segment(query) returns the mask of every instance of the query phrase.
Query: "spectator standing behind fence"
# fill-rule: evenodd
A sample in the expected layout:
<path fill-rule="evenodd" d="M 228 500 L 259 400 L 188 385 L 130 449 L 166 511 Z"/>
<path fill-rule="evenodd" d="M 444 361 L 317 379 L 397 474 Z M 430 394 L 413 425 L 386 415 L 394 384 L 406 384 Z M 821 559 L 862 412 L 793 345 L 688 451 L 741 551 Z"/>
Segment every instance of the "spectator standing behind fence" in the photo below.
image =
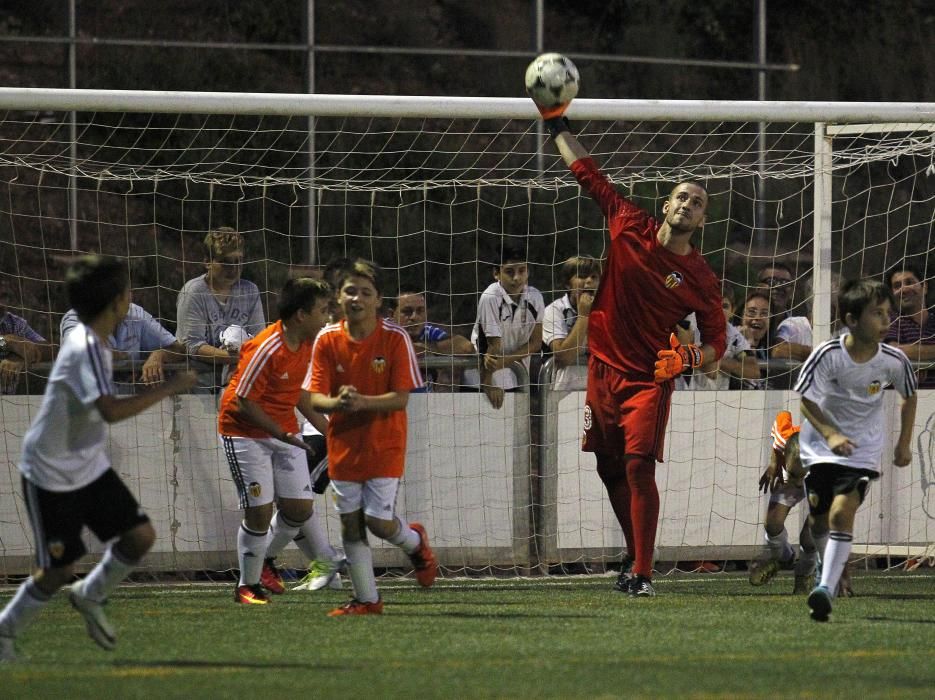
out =
<path fill-rule="evenodd" d="M 130 295 L 126 262 L 87 255 L 76 260 L 66 274 L 65 285 L 70 305 L 77 310 L 81 322 L 64 339 L 49 376 L 41 405 L 23 440 L 22 455 L 18 465 L 36 552 L 37 570 L 21 584 L 0 615 L 0 661 L 15 660 L 14 640 L 74 576 L 76 563 L 86 552 L 84 528 L 88 528 L 107 547 L 101 559 L 83 579 L 70 587 L 69 602 L 83 616 L 89 636 L 101 647 L 110 651 L 116 646 L 116 632 L 102 609 L 112 591 L 136 567 L 155 541 L 154 527 L 130 491 L 112 468 L 106 450 L 108 439 L 107 424 L 131 418 L 163 399 L 194 386 L 195 375 L 186 371 L 138 396 L 114 397 L 111 355 L 106 339 L 128 310 Z"/>
<path fill-rule="evenodd" d="M 735 312 L 734 289 L 728 282 L 721 282 L 722 305 L 726 326 L 726 351 L 720 359 L 703 365 L 694 369 L 690 387 L 697 390 L 720 390 L 741 388 L 743 382 L 758 382 L 762 374 L 754 352 L 740 328 L 731 323 Z M 700 344 L 700 335 L 694 313 L 689 318 L 693 335 L 693 343 Z"/>
<path fill-rule="evenodd" d="M 656 595 L 651 580 L 659 510 L 659 494 L 655 479 L 656 462 L 661 462 L 675 376 L 725 352 L 725 329 L 717 278 L 690 239 L 704 222 L 709 193 L 697 182 L 681 182 L 672 189 L 662 208 L 664 220 L 658 223 L 650 214 L 619 194 L 560 116 L 564 106 L 556 110 L 540 109 L 560 155 L 582 187 L 598 203 L 607 221 L 611 241 L 606 266 L 589 317 L 589 366 L 582 449 L 596 454 L 597 470 L 625 536 L 629 556 L 634 557 L 631 578 L 627 579 L 626 561 L 617 587 L 640 599 Z M 705 346 L 681 345 L 674 331 L 679 322 L 695 310 Z"/>
<path fill-rule="evenodd" d="M 893 293 L 896 300 L 892 323 L 886 336 L 885 342 L 902 350 L 912 361 L 923 362 L 935 362 L 935 315 L 927 305 L 927 284 L 921 271 L 917 266 L 910 264 L 902 264 L 890 270 L 886 275 L 885 283 Z M 925 388 L 935 387 L 935 372 L 930 369 L 919 373 L 920 387 Z"/>
<path fill-rule="evenodd" d="M 11 298 L 5 280 L 0 286 L 0 394 L 11 394 L 16 392 L 19 380 L 30 364 L 51 359 L 52 352 L 51 347 L 41 335 L 31 328 L 25 319 L 10 312 L 7 307 Z"/>
<path fill-rule="evenodd" d="M 560 391 L 585 390 L 587 378 L 587 366 L 581 362 L 587 355 L 588 333 L 588 319 L 596 290 L 600 280 L 602 269 L 600 261 L 592 257 L 574 256 L 563 262 L 560 274 L 560 282 L 566 293 L 545 307 L 543 325 L 543 343 L 551 351 L 555 368 L 553 389 Z"/>
<path fill-rule="evenodd" d="M 253 283 L 241 278 L 244 253 L 244 240 L 240 233 L 229 227 L 222 227 L 208 233 L 204 240 L 204 255 L 205 273 L 185 283 L 178 297 L 177 307 L 178 337 L 186 347 L 191 357 L 210 365 L 210 369 L 199 371 L 199 386 L 213 391 L 225 382 L 231 366 L 236 364 L 239 351 L 224 349 L 221 336 L 228 327 L 241 326 L 250 337 L 264 329 L 266 325 L 258 287 Z"/>
<path fill-rule="evenodd" d="M 531 356 L 541 350 L 544 301 L 540 292 L 528 284 L 529 275 L 526 257 L 519 249 L 511 246 L 503 246 L 499 264 L 493 267 L 494 282 L 484 290 L 478 303 L 477 319 L 472 332 L 471 341 L 481 357 L 481 387 L 495 409 L 502 407 L 504 390 L 514 390 L 518 386 L 516 378 L 510 367 L 514 362 L 520 362 L 529 370 Z"/>
<path fill-rule="evenodd" d="M 115 361 L 140 362 L 146 353 L 148 354 L 140 369 L 139 382 L 145 384 L 153 384 L 163 381 L 165 377 L 165 362 L 182 362 L 186 355 L 185 346 L 150 314 L 137 304 L 131 303 L 126 317 L 118 323 L 112 335 L 107 338 Z M 77 313 L 74 309 L 69 309 L 63 316 L 60 326 L 61 337 L 65 338 L 69 331 L 80 323 Z M 118 393 L 127 393 L 122 385 L 118 384 Z M 129 394 L 134 388 L 131 383 Z"/>
<path fill-rule="evenodd" d="M 475 356 L 475 349 L 471 342 L 463 336 L 450 334 L 444 329 L 427 321 L 427 307 L 425 293 L 410 286 L 401 286 L 397 297 L 388 303 L 393 307 L 391 316 L 393 320 L 405 329 L 409 335 L 417 356 Z M 453 365 L 449 367 L 433 367 L 423 370 L 423 379 L 427 391 L 452 391 L 460 382 L 462 368 Z"/>

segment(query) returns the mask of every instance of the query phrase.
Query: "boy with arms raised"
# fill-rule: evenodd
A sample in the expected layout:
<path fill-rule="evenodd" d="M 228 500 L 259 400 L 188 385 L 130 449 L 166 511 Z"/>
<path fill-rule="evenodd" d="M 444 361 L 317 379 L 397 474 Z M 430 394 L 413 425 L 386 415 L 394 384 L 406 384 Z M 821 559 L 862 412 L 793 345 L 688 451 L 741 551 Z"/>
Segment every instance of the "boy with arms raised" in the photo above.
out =
<path fill-rule="evenodd" d="M 102 649 L 114 649 L 117 634 L 102 610 L 108 596 L 141 560 L 155 542 L 155 530 L 131 493 L 111 467 L 105 448 L 107 437 L 106 424 L 133 417 L 167 397 L 189 390 L 197 382 L 194 373 L 182 373 L 144 393 L 126 397 L 115 396 L 112 374 L 112 354 L 106 340 L 127 313 L 131 299 L 126 262 L 93 255 L 78 258 L 68 270 L 65 281 L 69 303 L 81 320 L 64 339 L 51 371 L 40 410 L 24 437 L 20 465 L 24 495 L 33 529 L 38 570 L 22 584 L 0 615 L 0 660 L 15 659 L 13 641 L 59 590 L 74 577 L 74 563 L 87 551 L 81 536 L 85 525 L 103 542 L 111 541 L 101 560 L 83 580 L 71 586 L 69 602 L 84 618 L 89 635 Z"/>
<path fill-rule="evenodd" d="M 338 277 L 338 301 L 344 311 L 344 320 L 325 327 L 315 341 L 311 366 L 302 388 L 310 392 L 313 408 L 331 414 L 326 431 L 331 482 L 340 519 L 348 574 L 354 587 L 354 600 L 331 612 L 330 616 L 381 614 L 384 606 L 376 587 L 371 551 L 366 538 L 367 531 L 401 548 L 411 558 L 417 579 L 424 588 L 433 585 L 438 567 L 424 528 L 418 523 L 407 523 L 394 513 L 396 494 L 404 469 L 407 424 L 406 407 L 410 392 L 423 386 L 419 367 L 408 333 L 394 322 L 379 316 L 381 293 L 378 267 L 370 261 L 355 260 Z"/>
<path fill-rule="evenodd" d="M 280 295 L 278 321 L 244 343 L 236 370 L 222 397 L 218 421 L 220 440 L 230 466 L 244 516 L 238 535 L 239 582 L 235 590 L 235 602 L 243 604 L 265 604 L 270 601 L 263 588 L 275 594 L 285 593 L 284 583 L 274 564 L 275 557 L 301 532 L 310 548 L 310 558 L 334 558 L 334 552 L 317 522 L 312 518 L 313 496 L 305 452 L 310 449 L 302 439 L 295 413 L 295 407 L 319 430 L 325 430 L 326 420 L 312 408 L 309 398 L 301 389 L 310 362 L 314 338 L 326 323 L 331 293 L 327 283 L 309 278 L 287 280 Z M 274 499 L 279 509 L 273 518 Z"/>
<path fill-rule="evenodd" d="M 801 410 L 804 420 L 800 435 L 800 454 L 803 465 L 810 470 L 804 482 L 817 532 L 829 531 L 827 538 L 816 536 L 816 545 L 823 554 L 821 581 L 807 598 L 812 620 L 827 621 L 831 611 L 833 595 L 850 554 L 856 510 L 864 500 L 869 483 L 879 477 L 884 440 L 883 389 L 892 385 L 903 399 L 900 414 L 901 425 L 893 459 L 895 466 L 907 466 L 911 460 L 911 439 L 917 401 L 915 375 L 908 359 L 902 351 L 882 343 L 890 327 L 890 310 L 893 303 L 893 293 L 878 280 L 862 279 L 842 283 L 839 295 L 839 316 L 851 332 L 818 345 L 803 365 L 795 389 L 801 396 Z"/>

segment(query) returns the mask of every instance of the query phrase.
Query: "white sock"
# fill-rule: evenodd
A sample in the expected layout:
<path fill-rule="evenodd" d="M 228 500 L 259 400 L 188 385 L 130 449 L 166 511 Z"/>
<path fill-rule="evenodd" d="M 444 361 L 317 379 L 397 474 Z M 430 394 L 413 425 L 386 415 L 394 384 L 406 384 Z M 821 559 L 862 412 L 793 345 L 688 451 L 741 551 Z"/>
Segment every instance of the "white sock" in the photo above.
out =
<path fill-rule="evenodd" d="M 268 531 L 258 533 L 250 530 L 242 523 L 238 533 L 238 558 L 240 569 L 239 585 L 258 585 L 262 571 L 264 558 L 267 550 Z"/>
<path fill-rule="evenodd" d="M 6 636 L 17 637 L 21 631 L 27 627 L 38 614 L 48 603 L 51 598 L 46 596 L 35 583 L 31 576 L 21 584 L 13 597 L 7 604 L 0 615 L 0 631 Z"/>
<path fill-rule="evenodd" d="M 396 520 L 399 526 L 398 530 L 393 536 L 389 537 L 386 541 L 399 547 L 408 555 L 412 554 L 418 549 L 421 544 L 421 538 L 418 532 L 412 529 L 407 523 L 397 516 Z"/>
<path fill-rule="evenodd" d="M 352 541 L 344 540 L 345 555 L 347 559 L 347 570 L 353 586 L 355 599 L 361 602 L 373 603 L 379 601 L 379 594 L 377 590 L 372 561 L 372 552 L 367 541 Z"/>
<path fill-rule="evenodd" d="M 303 523 L 297 523 L 289 520 L 278 510 L 273 517 L 270 529 L 270 536 L 265 556 L 268 558 L 276 558 L 282 551 L 288 543 L 292 541 L 299 532 Z"/>
<path fill-rule="evenodd" d="M 82 581 L 79 588 L 82 596 L 93 601 L 104 602 L 122 580 L 134 569 L 138 562 L 125 559 L 116 549 L 113 543 L 107 549 L 102 559 Z"/>
<path fill-rule="evenodd" d="M 297 546 L 310 561 L 321 559 L 328 559 L 334 561 L 339 558 L 336 550 L 332 547 L 325 531 L 314 514 L 302 524 L 298 534 L 294 540 Z"/>
<path fill-rule="evenodd" d="M 783 561 L 789 561 L 794 556 L 794 552 L 788 541 L 788 533 L 784 526 L 780 533 L 774 536 L 766 534 L 765 539 L 767 545 L 772 559 Z"/>
<path fill-rule="evenodd" d="M 844 532 L 830 531 L 823 561 L 821 581 L 820 585 L 826 587 L 834 595 L 843 570 L 848 561 L 852 546 L 852 534 Z"/>

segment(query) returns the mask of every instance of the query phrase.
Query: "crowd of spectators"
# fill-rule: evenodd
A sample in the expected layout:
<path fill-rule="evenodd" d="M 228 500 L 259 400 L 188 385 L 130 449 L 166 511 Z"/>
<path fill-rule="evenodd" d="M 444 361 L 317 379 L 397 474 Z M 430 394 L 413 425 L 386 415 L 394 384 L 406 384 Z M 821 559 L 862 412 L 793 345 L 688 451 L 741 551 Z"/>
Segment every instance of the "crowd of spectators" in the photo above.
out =
<path fill-rule="evenodd" d="M 480 293 L 470 339 L 434 321 L 424 283 L 401 280 L 394 295 L 385 297 L 383 313 L 405 328 L 424 366 L 425 392 L 484 391 L 492 406 L 501 407 L 505 392 L 536 388 L 540 363 L 552 360 L 552 388 L 561 392 L 585 388 L 588 316 L 602 273 L 601 260 L 576 255 L 559 264 L 557 288 L 549 301 L 530 281 L 528 261 L 522 250 L 506 245 L 491 270 L 491 282 Z M 177 330 L 174 334 L 142 307 L 134 303 L 109 340 L 115 352 L 119 391 L 131 394 L 137 385 L 164 381 L 167 366 L 189 363 L 199 374 L 198 392 L 217 393 L 225 384 L 242 342 L 266 326 L 266 320 L 259 286 L 242 277 L 245 238 L 233 228 L 223 227 L 210 231 L 203 240 L 203 273 L 185 283 L 177 298 Z M 680 377 L 677 388 L 703 390 L 789 388 L 799 363 L 812 351 L 813 335 L 808 288 L 787 264 L 775 260 L 759 268 L 753 281 L 743 288 L 723 282 L 722 298 L 728 341 L 724 356 Z M 928 286 L 922 267 L 908 262 L 889 269 L 884 279 L 898 302 L 886 341 L 898 347 L 921 366 L 920 381 L 925 388 L 935 386 L 935 371 L 925 371 L 924 363 L 935 363 L 935 318 L 927 303 Z M 13 311 L 9 277 L 0 279 L 0 393 L 36 393 L 21 380 L 29 374 L 38 375 L 53 356 L 53 345 Z M 684 343 L 700 342 L 694 318 L 688 317 L 676 331 Z M 74 310 L 64 312 L 59 333 L 63 339 L 77 321 Z M 339 257 L 320 272 L 325 281 L 348 260 Z M 841 331 L 833 309 L 837 276 L 832 283 L 832 321 L 835 334 Z M 796 284 L 801 297 L 795 305 Z M 336 308 L 331 319 L 340 320 Z"/>

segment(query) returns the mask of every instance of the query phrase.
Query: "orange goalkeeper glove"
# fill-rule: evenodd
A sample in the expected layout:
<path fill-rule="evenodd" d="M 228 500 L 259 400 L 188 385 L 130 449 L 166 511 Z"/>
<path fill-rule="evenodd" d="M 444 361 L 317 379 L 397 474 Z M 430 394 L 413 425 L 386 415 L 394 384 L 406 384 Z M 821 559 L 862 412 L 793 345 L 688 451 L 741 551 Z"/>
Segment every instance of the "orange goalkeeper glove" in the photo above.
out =
<path fill-rule="evenodd" d="M 547 107 L 536 103 L 537 108 L 542 116 L 543 120 L 548 120 L 562 117 L 565 111 L 570 104 L 570 101 L 568 102 L 561 103 Z"/>
<path fill-rule="evenodd" d="M 703 354 L 700 348 L 692 344 L 682 345 L 673 332 L 669 338 L 670 349 L 660 350 L 657 354 L 654 376 L 657 383 L 661 383 L 672 379 L 681 374 L 684 369 L 697 367 L 702 364 Z"/>

